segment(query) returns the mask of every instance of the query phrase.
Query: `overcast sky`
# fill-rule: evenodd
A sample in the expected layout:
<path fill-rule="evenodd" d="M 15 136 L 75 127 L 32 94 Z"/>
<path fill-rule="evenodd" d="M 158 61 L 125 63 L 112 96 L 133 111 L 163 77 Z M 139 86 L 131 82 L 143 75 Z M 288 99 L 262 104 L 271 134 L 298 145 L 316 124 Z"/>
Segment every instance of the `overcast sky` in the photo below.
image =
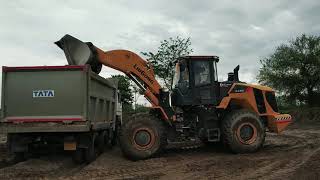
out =
<path fill-rule="evenodd" d="M 155 51 L 161 40 L 176 36 L 191 37 L 192 47 L 195 55 L 220 55 L 220 63 L 218 64 L 220 79 L 225 79 L 227 72 L 231 71 L 236 65 L 240 63 L 240 81 L 255 82 L 255 77 L 260 66 L 259 60 L 264 57 L 270 55 L 279 44 L 284 43 L 302 33 L 319 35 L 320 29 L 319 19 L 320 15 L 320 0 L 305 0 L 301 1 L 285 0 L 265 1 L 257 0 L 253 1 L 245 0 L 232 1 L 228 0 L 180 0 L 160 0 L 156 1 L 148 0 L 98 0 L 92 1 L 68 0 L 58 1 L 34 0 L 30 1 L 24 0 L 0 0 L 0 52 L 1 56 L 0 65 L 4 66 L 59 65 L 65 65 L 67 62 L 62 51 L 52 43 L 58 40 L 64 35 L 68 33 L 84 41 L 90 41 L 98 47 L 105 50 L 118 49 L 127 49 L 139 53 L 143 51 Z M 117 71 L 105 68 L 102 73 L 103 77 L 118 73 Z"/>

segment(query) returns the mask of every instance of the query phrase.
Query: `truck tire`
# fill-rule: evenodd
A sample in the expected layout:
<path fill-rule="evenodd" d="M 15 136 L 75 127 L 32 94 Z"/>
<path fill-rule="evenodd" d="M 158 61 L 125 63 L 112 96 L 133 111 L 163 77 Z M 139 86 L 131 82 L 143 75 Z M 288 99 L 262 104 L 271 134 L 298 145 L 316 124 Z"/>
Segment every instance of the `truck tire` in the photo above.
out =
<path fill-rule="evenodd" d="M 106 146 L 107 149 L 112 149 L 111 140 L 110 135 L 111 137 L 109 130 L 106 130 L 104 135 L 104 139 Z"/>
<path fill-rule="evenodd" d="M 122 127 L 120 133 L 119 140 L 121 148 L 123 153 L 128 159 L 134 160 L 139 160 L 146 159 L 152 157 L 161 152 L 161 151 L 167 143 L 166 133 L 166 129 L 164 123 L 159 119 L 149 114 L 136 114 L 133 119 L 125 123 Z"/>
<path fill-rule="evenodd" d="M 85 152 L 83 148 L 78 148 L 73 152 L 72 156 L 72 160 L 75 162 L 73 163 L 80 164 L 84 163 L 85 159 L 84 154 L 85 156 L 84 152 Z"/>
<path fill-rule="evenodd" d="M 14 162 L 21 162 L 26 160 L 26 152 L 14 152 L 13 155 L 14 156 L 13 159 Z"/>
<path fill-rule="evenodd" d="M 105 133 L 106 133 L 105 131 L 101 131 L 98 136 L 96 141 L 99 153 L 103 153 L 105 149 L 106 145 L 105 138 Z"/>
<path fill-rule="evenodd" d="M 246 110 L 235 110 L 227 114 L 222 123 L 222 141 L 224 145 L 234 153 L 248 153 L 257 151 L 261 148 L 265 140 L 266 133 L 265 128 L 258 115 L 252 111 Z"/>
<path fill-rule="evenodd" d="M 117 145 L 118 138 L 120 129 L 121 128 L 121 124 L 120 120 L 117 119 L 116 121 L 115 128 L 113 132 L 112 138 L 111 141 L 111 146 L 113 146 Z"/>
<path fill-rule="evenodd" d="M 96 144 L 95 145 L 96 136 L 97 135 L 93 134 L 88 138 L 90 138 L 90 142 L 88 142 L 88 145 L 86 149 L 85 150 L 85 159 L 86 163 L 90 163 L 96 159 L 97 157 L 97 153 L 98 155 Z"/>

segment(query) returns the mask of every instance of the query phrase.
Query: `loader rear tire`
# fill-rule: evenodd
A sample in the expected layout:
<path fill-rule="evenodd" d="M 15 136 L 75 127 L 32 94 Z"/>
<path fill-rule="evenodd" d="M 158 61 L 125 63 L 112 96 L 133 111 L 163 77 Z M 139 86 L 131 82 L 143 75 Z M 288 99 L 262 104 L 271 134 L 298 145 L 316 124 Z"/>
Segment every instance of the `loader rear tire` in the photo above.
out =
<path fill-rule="evenodd" d="M 159 119 L 149 114 L 138 114 L 133 117 L 133 119 L 125 123 L 121 128 L 119 139 L 120 145 L 123 153 L 128 159 L 136 161 L 153 157 L 162 151 L 164 147 L 167 143 L 166 133 L 166 129 L 164 123 Z"/>
<path fill-rule="evenodd" d="M 243 109 L 241 110 L 235 110 L 231 112 L 223 119 L 222 126 L 222 141 L 224 145 L 234 153 L 250 153 L 259 150 L 262 146 L 265 140 L 266 133 L 265 128 L 258 115 L 254 112 L 247 110 Z"/>

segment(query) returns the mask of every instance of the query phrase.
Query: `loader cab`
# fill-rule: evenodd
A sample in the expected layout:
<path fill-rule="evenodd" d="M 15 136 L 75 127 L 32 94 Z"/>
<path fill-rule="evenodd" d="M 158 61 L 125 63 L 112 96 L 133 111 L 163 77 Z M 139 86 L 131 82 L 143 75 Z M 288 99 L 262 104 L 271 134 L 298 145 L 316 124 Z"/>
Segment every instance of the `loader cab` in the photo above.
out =
<path fill-rule="evenodd" d="M 215 105 L 218 103 L 219 93 L 219 85 L 217 73 L 217 62 L 219 61 L 219 57 L 215 56 L 185 56 L 179 58 L 176 64 L 172 87 L 172 105 L 175 106 L 201 105 Z"/>

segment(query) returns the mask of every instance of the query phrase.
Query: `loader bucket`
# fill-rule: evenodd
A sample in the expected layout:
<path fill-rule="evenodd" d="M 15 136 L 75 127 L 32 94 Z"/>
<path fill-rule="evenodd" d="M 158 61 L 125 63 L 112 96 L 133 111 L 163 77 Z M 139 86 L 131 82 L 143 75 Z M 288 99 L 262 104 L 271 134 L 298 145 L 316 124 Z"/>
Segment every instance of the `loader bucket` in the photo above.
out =
<path fill-rule="evenodd" d="M 67 34 L 58 41 L 54 43 L 63 50 L 67 59 L 69 65 L 82 65 L 89 64 L 91 67 L 92 71 L 93 71 L 98 74 L 100 73 L 102 66 L 97 57 L 96 49 L 92 43 L 88 42 L 83 42 L 76 38 L 72 36 Z"/>

